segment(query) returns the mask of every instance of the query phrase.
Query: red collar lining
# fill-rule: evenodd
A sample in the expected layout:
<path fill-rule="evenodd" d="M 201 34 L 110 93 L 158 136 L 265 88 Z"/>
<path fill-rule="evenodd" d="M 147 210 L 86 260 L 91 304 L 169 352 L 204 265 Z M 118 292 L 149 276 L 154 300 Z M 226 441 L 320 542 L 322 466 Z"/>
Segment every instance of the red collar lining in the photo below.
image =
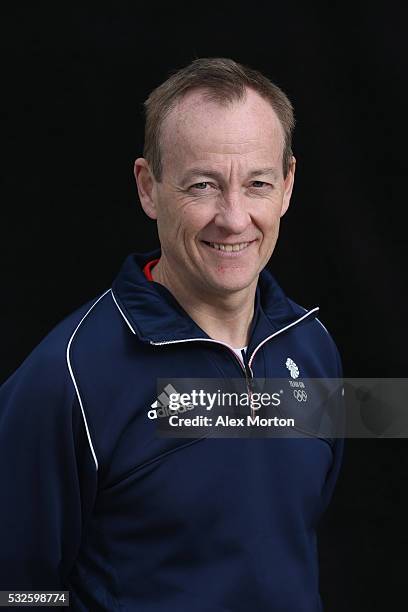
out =
<path fill-rule="evenodd" d="M 156 258 L 146 263 L 146 264 L 143 268 L 143 272 L 149 281 L 153 281 L 152 273 L 151 272 L 152 268 L 156 265 L 160 258 Z"/>

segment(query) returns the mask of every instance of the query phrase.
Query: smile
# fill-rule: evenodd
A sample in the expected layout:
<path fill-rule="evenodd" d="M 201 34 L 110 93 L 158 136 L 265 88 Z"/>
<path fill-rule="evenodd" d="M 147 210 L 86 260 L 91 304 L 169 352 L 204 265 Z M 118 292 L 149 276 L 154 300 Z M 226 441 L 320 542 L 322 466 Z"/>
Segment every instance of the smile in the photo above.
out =
<path fill-rule="evenodd" d="M 203 241 L 206 245 L 216 250 L 226 252 L 237 252 L 245 250 L 253 241 L 249 242 L 233 243 L 235 244 L 227 243 L 219 243 L 213 242 Z"/>

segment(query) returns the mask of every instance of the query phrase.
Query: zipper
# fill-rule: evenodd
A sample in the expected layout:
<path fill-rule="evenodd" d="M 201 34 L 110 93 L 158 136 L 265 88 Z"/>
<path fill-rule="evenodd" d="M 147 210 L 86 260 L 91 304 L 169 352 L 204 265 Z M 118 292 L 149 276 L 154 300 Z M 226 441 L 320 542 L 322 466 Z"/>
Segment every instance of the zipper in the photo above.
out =
<path fill-rule="evenodd" d="M 251 368 L 244 360 L 245 368 L 246 383 L 248 394 L 249 394 L 250 404 L 251 417 L 254 418 L 255 414 L 255 410 L 252 406 L 253 381 L 253 374 Z"/>
<path fill-rule="evenodd" d="M 319 311 L 319 307 L 316 307 L 309 311 L 308 311 L 298 319 L 278 330 L 266 338 L 256 346 L 249 360 L 243 364 L 241 360 L 236 354 L 231 346 L 226 343 L 208 338 L 192 338 L 180 340 L 159 341 L 157 342 L 150 340 L 151 345 L 159 346 L 179 343 L 196 341 L 207 342 L 223 346 L 228 349 L 230 353 L 234 356 L 244 374 L 248 393 L 251 401 L 253 390 L 253 381 L 254 377 L 251 365 L 255 355 L 262 346 L 268 341 L 301 322 L 315 312 Z M 255 410 L 252 406 L 252 400 L 251 402 L 251 417 L 255 416 Z"/>

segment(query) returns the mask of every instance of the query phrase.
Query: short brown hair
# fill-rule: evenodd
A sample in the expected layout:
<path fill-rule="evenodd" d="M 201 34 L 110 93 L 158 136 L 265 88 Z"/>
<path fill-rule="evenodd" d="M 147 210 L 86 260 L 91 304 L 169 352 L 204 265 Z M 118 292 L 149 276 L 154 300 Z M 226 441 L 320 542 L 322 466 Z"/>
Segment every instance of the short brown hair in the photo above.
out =
<path fill-rule="evenodd" d="M 164 120 L 180 99 L 189 91 L 200 88 L 204 89 L 207 98 L 222 105 L 244 100 L 247 88 L 251 88 L 269 102 L 280 120 L 284 133 L 283 172 L 285 178 L 289 170 L 292 153 L 292 133 L 295 121 L 292 105 L 288 98 L 280 88 L 259 72 L 227 58 L 199 58 L 173 74 L 152 92 L 144 103 L 145 113 L 145 139 L 143 155 L 147 160 L 156 179 L 160 182 L 162 174 L 162 163 L 160 147 L 160 138 L 161 128 Z"/>

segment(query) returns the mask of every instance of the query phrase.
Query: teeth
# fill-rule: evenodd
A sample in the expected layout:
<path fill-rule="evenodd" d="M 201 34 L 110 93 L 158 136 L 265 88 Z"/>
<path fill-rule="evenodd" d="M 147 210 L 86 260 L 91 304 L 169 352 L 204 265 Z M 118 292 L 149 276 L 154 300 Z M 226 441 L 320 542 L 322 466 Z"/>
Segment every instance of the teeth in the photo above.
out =
<path fill-rule="evenodd" d="M 229 244 L 215 243 L 209 243 L 211 247 L 215 248 L 215 249 L 224 251 L 229 252 L 234 251 L 240 251 L 244 249 L 248 246 L 249 242 L 246 242 L 242 243 L 238 243 L 233 245 Z"/>

